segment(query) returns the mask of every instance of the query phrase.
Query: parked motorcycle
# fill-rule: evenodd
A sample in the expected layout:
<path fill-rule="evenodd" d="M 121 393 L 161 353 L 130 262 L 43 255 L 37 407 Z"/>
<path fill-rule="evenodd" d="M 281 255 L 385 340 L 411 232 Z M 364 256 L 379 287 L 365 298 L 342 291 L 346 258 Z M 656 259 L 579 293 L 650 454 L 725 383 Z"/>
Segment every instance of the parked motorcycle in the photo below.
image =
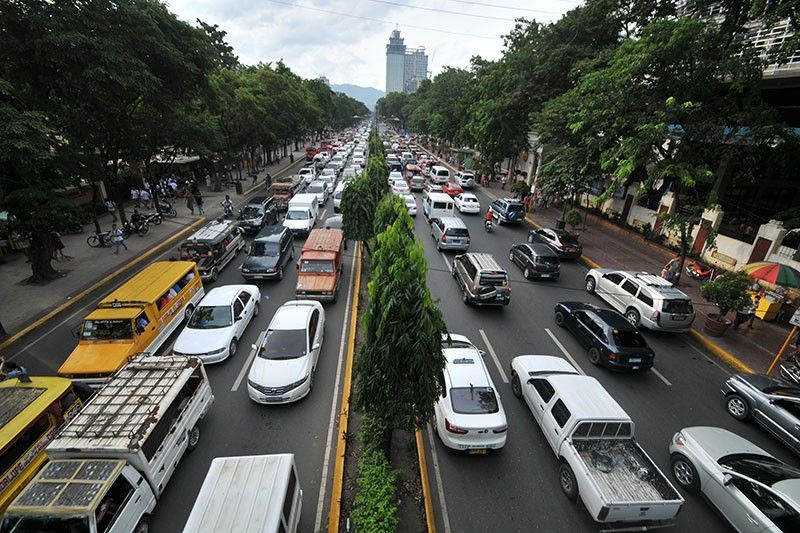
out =
<path fill-rule="evenodd" d="M 780 365 L 780 375 L 785 380 L 796 385 L 800 385 L 800 350 L 791 354 L 786 357 L 786 362 Z"/>
<path fill-rule="evenodd" d="M 162 215 L 156 212 L 151 213 L 147 213 L 143 214 L 145 221 L 150 225 L 160 225 L 163 220 Z"/>
<path fill-rule="evenodd" d="M 159 208 L 161 212 L 164 216 L 170 217 L 172 218 L 177 217 L 177 212 L 173 204 L 167 201 L 163 200 L 159 200 Z"/>
<path fill-rule="evenodd" d="M 149 225 L 143 217 L 142 219 L 134 223 L 130 221 L 124 222 L 122 226 L 122 230 L 126 238 L 135 233 L 141 236 L 145 234 L 149 231 Z"/>
<path fill-rule="evenodd" d="M 701 282 L 706 281 L 710 281 L 716 277 L 716 269 L 709 266 L 704 266 L 695 261 L 687 265 L 685 269 L 686 273 L 692 278 L 700 280 Z"/>

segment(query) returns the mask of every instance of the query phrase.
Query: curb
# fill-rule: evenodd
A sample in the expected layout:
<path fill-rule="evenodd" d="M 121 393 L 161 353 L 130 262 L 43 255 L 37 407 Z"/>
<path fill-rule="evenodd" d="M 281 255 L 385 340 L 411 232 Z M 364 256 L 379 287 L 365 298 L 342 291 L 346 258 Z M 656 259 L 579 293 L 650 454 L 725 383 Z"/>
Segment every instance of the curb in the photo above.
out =
<path fill-rule="evenodd" d="M 202 217 L 159 244 L 149 250 L 130 262 L 99 280 L 75 295 L 68 301 L 56 307 L 38 319 L 21 330 L 0 343 L 0 349 L 4 349 L 10 346 L 60 313 L 77 303 L 91 293 L 101 287 L 112 279 L 132 269 L 141 263 L 146 259 L 159 252 L 184 236 L 198 226 L 207 221 L 206 217 Z"/>
<path fill-rule="evenodd" d="M 353 359 L 354 355 L 361 275 L 361 243 L 359 242 L 354 260 L 358 262 L 354 282 L 354 295 L 351 309 L 351 313 L 342 396 L 338 427 L 338 435 L 331 491 L 331 499 L 328 524 L 328 533 L 338 533 L 340 520 L 343 484 L 344 464 L 347 444 L 346 440 L 349 417 L 349 408 L 352 380 Z"/>
<path fill-rule="evenodd" d="M 431 493 L 430 484 L 428 474 L 423 440 L 421 430 L 417 428 L 415 436 L 420 474 L 420 481 L 422 486 L 426 523 L 428 533 L 436 533 L 436 528 Z"/>

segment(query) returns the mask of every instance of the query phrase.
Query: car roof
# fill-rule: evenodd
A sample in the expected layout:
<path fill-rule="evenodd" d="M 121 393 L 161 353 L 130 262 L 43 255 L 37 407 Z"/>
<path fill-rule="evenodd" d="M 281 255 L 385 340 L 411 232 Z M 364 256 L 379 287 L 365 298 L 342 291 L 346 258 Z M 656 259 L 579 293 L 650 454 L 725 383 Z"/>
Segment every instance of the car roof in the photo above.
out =
<path fill-rule="evenodd" d="M 297 305 L 297 301 L 287 302 L 277 309 L 269 325 L 269 329 L 274 330 L 290 330 L 305 329 L 308 323 L 310 315 L 315 306 L 307 305 Z"/>
<path fill-rule="evenodd" d="M 626 320 L 624 316 L 615 310 L 599 308 L 594 308 L 596 309 L 586 311 L 597 316 L 605 324 L 615 330 L 628 331 L 638 331 L 636 327 Z"/>
<path fill-rule="evenodd" d="M 234 298 L 241 292 L 246 290 L 252 293 L 258 288 L 256 286 L 243 284 L 237 284 L 233 285 L 226 285 L 214 288 L 207 292 L 199 305 L 205 306 L 226 305 L 230 305 Z"/>
<path fill-rule="evenodd" d="M 557 256 L 548 245 L 541 243 L 522 243 L 522 246 L 526 246 L 538 255 L 542 256 L 553 257 L 557 257 Z"/>
<path fill-rule="evenodd" d="M 464 191 L 459 195 L 463 198 L 473 198 L 477 200 L 477 196 L 473 193 Z"/>
<path fill-rule="evenodd" d="M 442 351 L 446 361 L 446 365 L 445 369 L 450 379 L 451 385 L 456 386 L 469 386 L 484 387 L 488 386 L 493 387 L 493 384 L 483 363 L 481 354 L 476 349 L 470 348 L 443 348 Z"/>
<path fill-rule="evenodd" d="M 522 205 L 522 203 L 518 200 L 514 198 L 507 197 L 505 198 L 499 198 L 494 201 L 497 202 L 504 202 L 508 204 L 517 204 Z"/>
<path fill-rule="evenodd" d="M 469 257 L 475 264 L 479 270 L 490 270 L 505 273 L 505 269 L 503 269 L 492 255 L 488 253 L 481 253 L 471 252 L 464 255 Z"/>
<path fill-rule="evenodd" d="M 444 225 L 452 227 L 466 228 L 466 225 L 463 220 L 457 217 L 453 216 L 446 216 L 438 218 Z"/>
<path fill-rule="evenodd" d="M 601 384 L 598 380 L 592 377 L 583 375 L 564 375 L 549 376 L 545 378 L 551 383 L 572 415 L 580 419 L 630 419 L 628 415 Z"/>
<path fill-rule="evenodd" d="M 267 241 L 269 242 L 278 241 L 283 233 L 290 231 L 289 229 L 281 225 L 275 225 L 271 226 L 266 226 L 258 233 L 253 242 L 262 241 Z"/>

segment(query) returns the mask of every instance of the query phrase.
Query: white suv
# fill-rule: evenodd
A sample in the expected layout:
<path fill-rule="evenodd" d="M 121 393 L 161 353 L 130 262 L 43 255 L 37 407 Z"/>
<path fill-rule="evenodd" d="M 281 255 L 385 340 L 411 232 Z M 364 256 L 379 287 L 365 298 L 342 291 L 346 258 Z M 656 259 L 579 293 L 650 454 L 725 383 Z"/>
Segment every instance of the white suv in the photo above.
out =
<path fill-rule="evenodd" d="M 635 326 L 644 326 L 650 330 L 684 332 L 689 330 L 695 317 L 691 299 L 671 283 L 663 278 L 644 272 L 626 271 L 598 268 L 588 271 L 585 280 L 585 287 L 588 293 L 595 293 L 617 310 L 625 315 L 626 319 Z"/>
<path fill-rule="evenodd" d="M 483 454 L 490 450 L 499 450 L 505 445 L 507 433 L 507 420 L 502 404 L 483 360 L 484 353 L 477 349 L 466 336 L 450 334 L 450 340 L 445 336 L 442 342 L 443 354 L 446 360 L 445 368 L 438 376 L 442 394 L 434 405 L 434 418 L 433 425 L 443 444 L 449 448 L 475 454 Z"/>

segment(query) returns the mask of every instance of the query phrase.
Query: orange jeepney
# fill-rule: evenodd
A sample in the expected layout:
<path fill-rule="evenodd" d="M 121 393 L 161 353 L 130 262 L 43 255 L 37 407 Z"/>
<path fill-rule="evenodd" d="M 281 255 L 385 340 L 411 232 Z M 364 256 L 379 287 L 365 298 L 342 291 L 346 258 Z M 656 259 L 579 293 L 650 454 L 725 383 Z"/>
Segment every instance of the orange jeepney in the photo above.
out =
<path fill-rule="evenodd" d="M 310 233 L 304 244 L 298 264 L 298 279 L 296 289 L 296 297 L 305 299 L 336 302 L 342 274 L 342 265 L 344 238 L 343 232 L 338 229 L 314 229 Z"/>

